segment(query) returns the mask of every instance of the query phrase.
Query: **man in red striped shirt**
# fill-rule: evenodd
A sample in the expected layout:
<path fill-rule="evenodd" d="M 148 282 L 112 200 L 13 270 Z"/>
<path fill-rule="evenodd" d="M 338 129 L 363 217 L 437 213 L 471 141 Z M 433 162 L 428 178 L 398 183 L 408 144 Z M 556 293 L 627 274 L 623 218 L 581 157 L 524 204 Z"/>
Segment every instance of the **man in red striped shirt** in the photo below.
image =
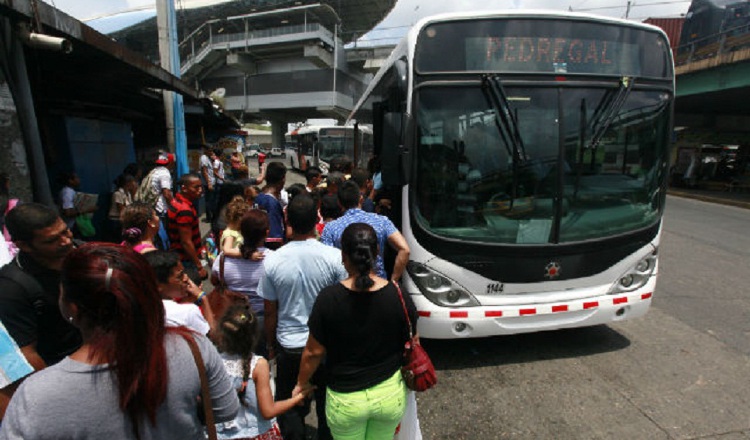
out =
<path fill-rule="evenodd" d="M 207 279 L 207 272 L 200 262 L 201 238 L 197 211 L 194 204 L 201 196 L 203 192 L 202 184 L 200 178 L 197 174 L 190 173 L 182 176 L 178 183 L 179 191 L 170 202 L 168 210 L 168 230 L 170 242 L 170 249 L 175 251 L 179 254 L 186 272 L 193 278 L 196 274 L 199 280 Z"/>

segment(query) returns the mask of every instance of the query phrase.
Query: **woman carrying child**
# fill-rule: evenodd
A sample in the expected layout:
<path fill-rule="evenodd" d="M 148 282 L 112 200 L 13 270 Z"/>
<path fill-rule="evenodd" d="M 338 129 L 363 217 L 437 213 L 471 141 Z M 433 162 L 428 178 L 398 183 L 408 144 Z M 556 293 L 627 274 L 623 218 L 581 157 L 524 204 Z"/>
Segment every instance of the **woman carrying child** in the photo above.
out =
<path fill-rule="evenodd" d="M 228 289 L 246 295 L 256 317 L 261 323 L 261 330 L 263 330 L 264 308 L 264 300 L 257 295 L 258 284 L 265 274 L 262 259 L 272 251 L 263 246 L 269 227 L 268 215 L 265 211 L 254 209 L 247 209 L 236 226 L 239 237 L 230 232 L 233 241 L 225 241 L 223 235 L 222 240 L 223 253 L 229 258 L 224 258 L 223 274 L 221 268 L 221 256 L 215 260 L 212 269 L 212 283 L 217 285 L 221 276 Z M 234 243 L 239 243 L 239 248 L 227 249 Z M 231 231 L 229 227 L 223 233 L 227 236 L 227 231 Z M 234 211 L 230 205 L 228 213 Z"/>
<path fill-rule="evenodd" d="M 278 402 L 274 402 L 270 382 L 270 368 L 267 360 L 253 352 L 255 345 L 260 338 L 260 329 L 262 325 L 246 305 L 236 305 L 229 308 L 219 323 L 221 338 L 219 345 L 226 371 L 232 379 L 239 395 L 242 406 L 234 421 L 217 424 L 217 435 L 221 439 L 283 440 L 275 417 L 287 411 L 303 401 L 309 392 Z"/>

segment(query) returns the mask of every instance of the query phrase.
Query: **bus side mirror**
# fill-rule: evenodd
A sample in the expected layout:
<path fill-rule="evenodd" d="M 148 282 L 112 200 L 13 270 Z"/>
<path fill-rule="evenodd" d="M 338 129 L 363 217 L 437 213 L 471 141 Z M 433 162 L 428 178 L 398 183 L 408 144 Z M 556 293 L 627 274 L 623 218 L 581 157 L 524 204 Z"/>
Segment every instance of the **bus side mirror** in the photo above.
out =
<path fill-rule="evenodd" d="M 381 158 L 381 166 L 383 186 L 397 186 L 402 184 L 400 168 L 401 142 L 402 113 L 387 112 L 383 114 Z"/>
<path fill-rule="evenodd" d="M 403 59 L 399 59 L 394 62 L 391 69 L 392 70 L 392 74 L 395 79 L 395 83 L 393 85 L 397 92 L 398 96 L 405 97 L 407 92 L 408 86 L 408 75 L 407 62 Z"/>

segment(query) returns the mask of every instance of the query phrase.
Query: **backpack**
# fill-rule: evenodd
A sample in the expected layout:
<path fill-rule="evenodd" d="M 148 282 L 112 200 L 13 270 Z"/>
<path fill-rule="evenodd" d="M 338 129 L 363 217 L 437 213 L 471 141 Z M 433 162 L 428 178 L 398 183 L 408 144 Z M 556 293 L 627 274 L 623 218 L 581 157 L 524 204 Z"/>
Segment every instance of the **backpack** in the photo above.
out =
<path fill-rule="evenodd" d="M 153 184 L 154 176 L 156 169 L 155 167 L 154 169 L 150 171 L 142 181 L 139 186 L 137 190 L 135 195 L 134 200 L 144 202 L 150 204 L 151 206 L 155 206 L 158 200 L 160 195 L 158 191 Z"/>
<path fill-rule="evenodd" d="M 43 313 L 45 305 L 44 291 L 40 283 L 30 275 L 25 272 L 16 264 L 11 262 L 0 269 L 0 277 L 8 279 L 12 281 L 23 288 L 32 304 L 36 312 L 37 316 L 41 316 Z"/>

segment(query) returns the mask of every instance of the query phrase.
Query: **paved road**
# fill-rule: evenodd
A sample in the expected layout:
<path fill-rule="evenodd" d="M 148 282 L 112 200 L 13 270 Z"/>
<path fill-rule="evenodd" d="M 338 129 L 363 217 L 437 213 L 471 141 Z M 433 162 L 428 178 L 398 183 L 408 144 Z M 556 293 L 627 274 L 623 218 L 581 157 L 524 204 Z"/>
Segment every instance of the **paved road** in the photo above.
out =
<path fill-rule="evenodd" d="M 424 439 L 750 439 L 750 340 L 750 294 L 746 286 L 750 285 L 749 240 L 747 233 L 750 211 L 669 196 L 661 251 L 660 270 L 661 276 L 651 311 L 643 319 L 592 328 L 475 340 L 424 342 L 439 372 L 439 387 L 419 395 L 419 412 Z"/>

